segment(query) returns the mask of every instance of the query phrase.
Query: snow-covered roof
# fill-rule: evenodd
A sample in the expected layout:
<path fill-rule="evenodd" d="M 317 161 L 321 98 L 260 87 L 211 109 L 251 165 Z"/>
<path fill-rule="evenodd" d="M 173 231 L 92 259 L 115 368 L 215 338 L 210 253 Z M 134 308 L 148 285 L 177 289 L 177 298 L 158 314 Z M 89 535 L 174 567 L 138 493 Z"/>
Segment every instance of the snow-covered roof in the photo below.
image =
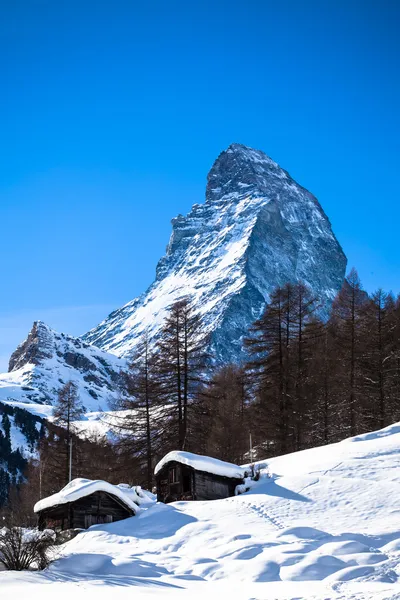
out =
<path fill-rule="evenodd" d="M 52 495 L 37 502 L 34 507 L 34 512 L 37 513 L 45 509 L 67 503 L 72 502 L 96 492 L 101 491 L 112 495 L 116 497 L 121 501 L 136 514 L 142 501 L 140 494 L 144 497 L 144 493 L 140 490 L 136 488 L 132 488 L 124 484 L 114 485 L 102 480 L 93 480 L 78 478 L 73 480 L 57 493 Z"/>
<path fill-rule="evenodd" d="M 171 451 L 155 466 L 155 475 L 168 463 L 172 461 L 175 461 L 201 471 L 216 475 L 232 478 L 244 479 L 245 469 L 237 465 L 206 456 L 205 456 L 183 451 Z"/>

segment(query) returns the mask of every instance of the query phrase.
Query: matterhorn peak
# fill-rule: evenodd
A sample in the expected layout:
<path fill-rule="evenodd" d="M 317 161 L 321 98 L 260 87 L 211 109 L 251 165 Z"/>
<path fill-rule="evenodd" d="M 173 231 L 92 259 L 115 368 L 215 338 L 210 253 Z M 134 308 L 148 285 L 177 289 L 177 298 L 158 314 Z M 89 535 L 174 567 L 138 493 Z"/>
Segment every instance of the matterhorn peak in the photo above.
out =
<path fill-rule="evenodd" d="M 269 156 L 262 151 L 250 147 L 240 143 L 231 143 L 225 151 L 223 151 L 220 155 L 225 153 L 229 155 L 229 154 L 233 154 L 239 157 L 239 159 L 249 162 L 264 162 L 268 163 L 272 165 L 279 166 Z"/>
<path fill-rule="evenodd" d="M 322 301 L 321 315 L 326 317 L 332 301 L 342 284 L 346 266 L 346 258 L 332 231 L 329 221 L 316 198 L 292 179 L 289 174 L 263 152 L 234 142 L 217 157 L 208 175 L 205 204 L 195 204 L 186 216 L 180 215 L 172 220 L 173 228 L 166 254 L 158 263 L 156 280 L 143 295 L 114 312 L 97 327 L 84 336 L 84 340 L 123 357 L 129 356 L 135 347 L 142 332 L 146 330 L 153 336 L 157 336 L 169 306 L 183 296 L 190 296 L 210 335 L 212 351 L 217 362 L 240 361 L 243 355 L 242 341 L 251 323 L 260 315 L 271 292 L 276 286 L 303 280 Z"/>
<path fill-rule="evenodd" d="M 208 175 L 206 193 L 206 202 L 217 202 L 229 196 L 233 201 L 244 192 L 249 193 L 268 193 L 274 181 L 278 183 L 282 180 L 292 180 L 287 172 L 281 169 L 279 165 L 263 152 L 240 144 L 233 143 L 217 157 Z"/>

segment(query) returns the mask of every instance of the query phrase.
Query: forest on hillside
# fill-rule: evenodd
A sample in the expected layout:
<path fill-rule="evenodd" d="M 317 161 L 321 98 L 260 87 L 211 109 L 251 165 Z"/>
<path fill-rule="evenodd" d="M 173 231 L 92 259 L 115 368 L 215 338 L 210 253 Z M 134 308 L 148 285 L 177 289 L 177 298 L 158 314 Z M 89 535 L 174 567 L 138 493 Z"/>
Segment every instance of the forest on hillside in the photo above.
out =
<path fill-rule="evenodd" d="M 58 491 L 68 482 L 70 476 L 130 483 L 152 489 L 154 465 L 170 450 L 181 449 L 214 457 L 238 464 L 334 442 L 388 425 L 400 420 L 400 298 L 380 290 L 369 296 L 364 290 L 354 268 L 346 278 L 341 290 L 333 302 L 330 318 L 324 322 L 319 316 L 320 301 L 303 283 L 287 284 L 274 290 L 260 318 L 253 323 L 244 342 L 247 353 L 246 363 L 215 366 L 211 352 L 206 352 L 208 336 L 190 298 L 183 298 L 171 306 L 160 335 L 155 344 L 145 333 L 137 347 L 124 378 L 125 393 L 112 409 L 116 411 L 110 419 L 108 436 L 78 436 L 72 425 L 83 413 L 76 387 L 69 381 L 61 391 L 56 403 L 54 423 L 41 422 L 39 434 L 28 418 L 24 422 L 37 449 L 37 458 L 29 461 L 16 457 L 18 464 L 11 476 L 1 471 L 3 513 L 14 514 L 18 522 L 31 523 L 33 504 L 40 498 Z M 2 415 L 6 425 L 0 433 L 0 446 L 11 449 L 7 434 L 7 416 Z M 254 447 L 251 457 L 249 453 L 250 433 Z"/>

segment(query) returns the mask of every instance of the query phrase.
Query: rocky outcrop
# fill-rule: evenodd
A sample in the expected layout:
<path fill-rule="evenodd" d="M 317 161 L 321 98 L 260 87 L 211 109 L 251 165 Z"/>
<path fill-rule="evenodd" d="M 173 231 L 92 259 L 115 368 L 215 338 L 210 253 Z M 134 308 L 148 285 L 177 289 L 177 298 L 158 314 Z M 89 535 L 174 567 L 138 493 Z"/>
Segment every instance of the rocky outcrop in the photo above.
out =
<path fill-rule="evenodd" d="M 118 356 L 129 356 L 145 328 L 156 337 L 169 305 L 186 294 L 192 297 L 207 330 L 211 335 L 212 350 L 217 362 L 236 361 L 242 359 L 242 340 L 249 326 L 260 314 L 271 291 L 278 285 L 298 281 L 304 281 L 321 300 L 321 316 L 327 316 L 333 299 L 342 285 L 346 266 L 346 258 L 332 231 L 329 220 L 315 197 L 292 179 L 290 175 L 264 153 L 239 144 L 233 144 L 219 155 L 208 175 L 205 204 L 195 204 L 187 216 L 178 215 L 172 222 L 173 228 L 166 254 L 157 265 L 156 280 L 142 296 L 110 314 L 106 320 L 84 336 L 84 340 Z"/>
<path fill-rule="evenodd" d="M 123 382 L 123 371 L 126 367 L 126 361 L 92 346 L 78 338 L 57 333 L 41 321 L 36 321 L 26 340 L 15 350 L 10 359 L 8 373 L 0 376 L 0 400 L 16 400 L 26 403 L 32 402 L 53 405 L 62 386 L 68 381 L 74 381 L 78 386 L 81 401 L 88 411 L 107 410 L 110 402 L 120 395 Z"/>
<path fill-rule="evenodd" d="M 17 370 L 26 364 L 39 365 L 42 361 L 52 358 L 52 354 L 54 350 L 49 330 L 45 324 L 39 321 L 33 323 L 34 324 L 25 341 L 20 344 L 11 356 L 9 362 L 9 371 Z"/>

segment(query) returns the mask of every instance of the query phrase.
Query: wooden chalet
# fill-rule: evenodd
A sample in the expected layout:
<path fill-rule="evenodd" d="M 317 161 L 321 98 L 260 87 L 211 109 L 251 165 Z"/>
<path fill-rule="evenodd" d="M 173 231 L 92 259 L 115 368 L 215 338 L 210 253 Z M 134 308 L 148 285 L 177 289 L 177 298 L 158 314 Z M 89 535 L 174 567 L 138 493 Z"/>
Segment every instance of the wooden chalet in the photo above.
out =
<path fill-rule="evenodd" d="M 244 482 L 244 468 L 209 457 L 181 451 L 175 451 L 168 454 L 156 465 L 155 474 L 157 486 L 157 500 L 166 503 L 181 500 L 214 500 L 234 496 L 236 487 Z"/>
<path fill-rule="evenodd" d="M 59 492 L 38 502 L 34 507 L 34 511 L 38 516 L 38 526 L 40 530 L 48 528 L 57 532 L 70 529 L 86 529 L 95 524 L 110 523 L 134 516 L 139 506 L 119 487 L 102 481 L 79 480 L 74 480 Z"/>

